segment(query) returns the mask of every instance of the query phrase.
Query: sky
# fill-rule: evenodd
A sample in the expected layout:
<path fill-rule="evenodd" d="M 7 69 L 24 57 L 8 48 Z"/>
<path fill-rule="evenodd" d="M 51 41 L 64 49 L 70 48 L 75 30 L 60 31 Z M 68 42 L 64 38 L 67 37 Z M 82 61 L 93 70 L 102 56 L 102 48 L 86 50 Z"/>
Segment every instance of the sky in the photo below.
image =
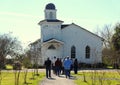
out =
<path fill-rule="evenodd" d="M 48 3 L 52 3 L 56 6 L 57 12 L 57 19 L 64 21 L 64 24 L 69 24 L 74 23 L 94 33 L 98 28 L 102 29 L 104 25 L 110 24 L 114 25 L 119 22 L 120 22 L 120 0 L 0 0 L 0 34 L 9 33 L 9 32 L 13 34 L 12 35 L 18 38 L 22 43 L 25 46 L 30 43 L 40 38 L 40 27 L 38 24 L 38 22 L 44 19 L 44 13 L 45 7 Z"/>

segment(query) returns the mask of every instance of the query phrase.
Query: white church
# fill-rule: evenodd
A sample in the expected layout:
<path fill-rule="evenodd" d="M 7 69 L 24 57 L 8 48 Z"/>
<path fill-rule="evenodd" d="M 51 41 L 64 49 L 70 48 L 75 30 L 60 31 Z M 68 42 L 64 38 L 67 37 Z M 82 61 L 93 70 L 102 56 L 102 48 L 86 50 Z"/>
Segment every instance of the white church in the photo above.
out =
<path fill-rule="evenodd" d="M 45 15 L 45 19 L 40 21 L 38 24 L 40 25 L 41 35 L 40 43 L 41 51 L 41 57 L 39 62 L 43 65 L 45 60 L 49 57 L 51 59 L 53 59 L 55 55 L 58 58 L 66 58 L 64 57 L 68 56 L 73 59 L 77 58 L 79 62 L 87 63 L 90 64 L 97 63 L 101 63 L 102 61 L 102 51 L 103 39 L 97 35 L 89 31 L 82 27 L 75 24 L 76 23 L 68 24 L 63 24 L 63 21 L 57 19 L 57 11 L 55 5 L 52 3 L 48 3 L 50 4 L 47 4 L 44 11 Z"/>

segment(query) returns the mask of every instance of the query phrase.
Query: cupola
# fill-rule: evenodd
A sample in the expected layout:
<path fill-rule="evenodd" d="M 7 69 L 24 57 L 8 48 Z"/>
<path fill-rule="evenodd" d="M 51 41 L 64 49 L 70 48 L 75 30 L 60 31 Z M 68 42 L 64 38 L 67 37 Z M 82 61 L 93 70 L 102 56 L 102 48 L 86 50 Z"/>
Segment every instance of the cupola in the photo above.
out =
<path fill-rule="evenodd" d="M 52 3 L 50 3 L 46 5 L 45 10 L 45 19 L 48 20 L 56 20 L 56 9 L 54 4 Z"/>

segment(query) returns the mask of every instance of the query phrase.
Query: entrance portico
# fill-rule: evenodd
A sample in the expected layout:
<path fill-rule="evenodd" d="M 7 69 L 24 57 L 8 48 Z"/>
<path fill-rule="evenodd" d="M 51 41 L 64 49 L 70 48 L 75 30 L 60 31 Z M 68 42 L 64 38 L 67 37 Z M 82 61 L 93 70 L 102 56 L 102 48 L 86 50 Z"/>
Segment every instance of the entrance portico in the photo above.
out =
<path fill-rule="evenodd" d="M 42 45 L 42 50 L 41 51 L 43 55 L 41 56 L 45 56 L 43 58 L 45 61 L 48 57 L 52 60 L 54 57 L 55 55 L 57 59 L 58 58 L 62 58 L 63 56 L 63 51 L 62 53 L 63 49 L 63 44 L 65 44 L 61 41 L 55 39 L 51 39 L 47 41 L 45 41 Z"/>

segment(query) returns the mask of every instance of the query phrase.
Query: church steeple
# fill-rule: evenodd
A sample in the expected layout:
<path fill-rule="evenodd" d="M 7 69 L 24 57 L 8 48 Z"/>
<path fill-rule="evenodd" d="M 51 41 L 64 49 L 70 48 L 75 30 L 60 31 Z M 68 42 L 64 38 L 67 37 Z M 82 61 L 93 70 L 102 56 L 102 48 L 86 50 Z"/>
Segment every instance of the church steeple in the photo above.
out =
<path fill-rule="evenodd" d="M 52 3 L 50 3 L 46 5 L 45 9 L 44 13 L 45 11 L 45 19 L 48 20 L 56 20 L 56 9 L 54 4 Z"/>
<path fill-rule="evenodd" d="M 61 26 L 63 22 L 63 21 L 56 19 L 56 8 L 54 4 L 50 3 L 46 5 L 45 8 L 44 12 L 45 14 L 45 19 L 43 20 L 38 23 L 41 27 L 41 42 L 44 42 L 50 39 L 54 39 L 61 40 Z"/>

